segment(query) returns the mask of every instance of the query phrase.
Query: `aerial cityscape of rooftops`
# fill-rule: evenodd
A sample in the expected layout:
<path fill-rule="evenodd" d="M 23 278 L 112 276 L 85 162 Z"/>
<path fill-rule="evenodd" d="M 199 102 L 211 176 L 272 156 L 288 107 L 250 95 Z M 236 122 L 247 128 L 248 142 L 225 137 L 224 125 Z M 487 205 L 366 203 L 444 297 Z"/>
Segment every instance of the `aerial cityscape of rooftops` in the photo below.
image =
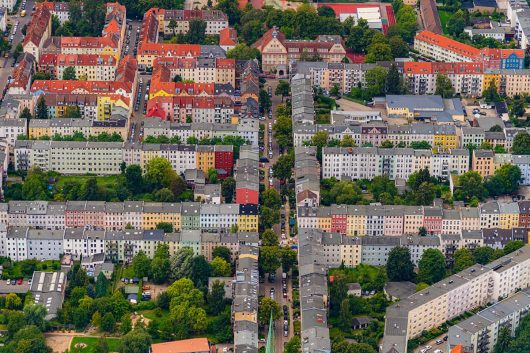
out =
<path fill-rule="evenodd" d="M 530 0 L 148 0 L 68 0 L 64 1 L 0 0 L 0 353 L 530 353 Z"/>

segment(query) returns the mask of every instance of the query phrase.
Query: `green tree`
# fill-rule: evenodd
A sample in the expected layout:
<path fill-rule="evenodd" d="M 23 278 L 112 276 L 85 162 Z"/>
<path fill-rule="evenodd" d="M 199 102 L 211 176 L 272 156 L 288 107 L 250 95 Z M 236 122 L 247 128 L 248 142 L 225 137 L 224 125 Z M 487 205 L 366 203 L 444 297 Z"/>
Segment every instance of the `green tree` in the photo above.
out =
<path fill-rule="evenodd" d="M 164 233 L 172 233 L 173 231 L 173 226 L 171 223 L 165 222 L 161 222 L 156 225 L 156 229 L 160 229 L 164 231 Z"/>
<path fill-rule="evenodd" d="M 319 16 L 326 17 L 335 18 L 336 16 L 335 12 L 334 11 L 331 7 L 327 6 L 322 6 L 317 9 L 317 11 Z"/>
<path fill-rule="evenodd" d="M 437 73 L 436 80 L 436 89 L 435 94 L 438 95 L 442 96 L 444 98 L 451 98 L 454 96 L 455 92 L 454 88 L 451 81 L 447 75 L 441 73 Z"/>
<path fill-rule="evenodd" d="M 260 267 L 264 273 L 272 273 L 276 271 L 281 265 L 281 250 L 276 246 L 262 246 L 260 251 L 259 262 Z"/>
<path fill-rule="evenodd" d="M 132 324 L 131 315 L 130 313 L 126 313 L 122 316 L 121 321 L 121 323 L 120 330 L 122 334 L 126 334 L 132 330 Z"/>
<path fill-rule="evenodd" d="M 277 246 L 279 245 L 279 241 L 278 237 L 275 232 L 271 229 L 266 229 L 262 234 L 262 246 Z"/>
<path fill-rule="evenodd" d="M 262 200 L 261 204 L 267 207 L 274 209 L 279 209 L 281 206 L 281 198 L 279 192 L 272 188 L 269 188 L 262 193 Z"/>
<path fill-rule="evenodd" d="M 156 249 L 155 254 L 151 262 L 151 276 L 154 283 L 162 283 L 167 280 L 168 273 L 170 268 L 169 255 L 169 246 L 166 244 L 158 244 Z"/>
<path fill-rule="evenodd" d="M 151 338 L 149 334 L 145 330 L 141 328 L 136 328 L 122 337 L 122 343 L 120 347 L 120 353 L 143 353 L 148 352 L 151 344 Z"/>
<path fill-rule="evenodd" d="M 392 50 L 389 44 L 382 42 L 376 42 L 368 47 L 367 54 L 365 58 L 365 63 L 374 63 L 380 61 L 389 61 L 393 60 Z"/>
<path fill-rule="evenodd" d="M 37 102 L 35 110 L 35 118 L 38 119 L 48 119 L 48 112 L 46 102 L 44 96 L 45 95 L 40 95 L 37 101 Z"/>
<path fill-rule="evenodd" d="M 399 72 L 396 64 L 392 64 L 389 69 L 388 74 L 386 78 L 386 90 L 387 94 L 401 94 L 402 92 L 402 76 Z"/>
<path fill-rule="evenodd" d="M 473 256 L 476 262 L 482 265 L 484 265 L 492 261 L 493 257 L 494 249 L 488 246 L 483 246 L 481 247 L 477 247 L 473 252 Z"/>
<path fill-rule="evenodd" d="M 396 187 L 394 181 L 390 180 L 387 176 L 376 176 L 372 181 L 369 186 L 369 190 L 377 201 L 381 201 L 381 196 L 383 193 L 387 194 L 392 198 L 397 195 L 398 192 Z"/>
<path fill-rule="evenodd" d="M 285 115 L 278 115 L 275 122 L 273 126 L 273 134 L 279 146 L 283 148 L 288 148 L 293 146 L 292 135 L 292 121 L 291 116 Z M 277 108 L 278 113 L 279 108 Z"/>
<path fill-rule="evenodd" d="M 446 272 L 444 255 L 437 249 L 426 249 L 423 253 L 418 265 L 419 270 L 418 273 L 418 277 L 420 281 L 425 283 L 432 284 L 439 281 L 444 278 Z"/>
<path fill-rule="evenodd" d="M 224 305 L 226 305 L 225 295 L 225 291 L 223 282 L 216 280 L 212 285 L 211 291 L 207 295 L 207 304 L 208 312 L 213 315 L 218 315 L 223 309 Z"/>
<path fill-rule="evenodd" d="M 400 37 L 398 36 L 394 36 L 389 39 L 389 43 L 393 57 L 396 58 L 404 58 L 409 56 L 409 52 L 410 50 L 409 45 Z"/>
<path fill-rule="evenodd" d="M 512 340 L 511 334 L 510 330 L 506 327 L 501 327 L 499 331 L 499 332 L 496 344 L 494 346 L 493 353 L 508 353 L 509 351 L 509 347 Z"/>
<path fill-rule="evenodd" d="M 258 321 L 261 326 L 266 326 L 269 322 L 271 313 L 272 311 L 272 316 L 273 320 L 278 320 L 281 316 L 281 306 L 274 300 L 268 297 L 262 297 L 259 302 L 258 317 Z"/>
<path fill-rule="evenodd" d="M 514 240 L 510 241 L 504 246 L 503 251 L 504 249 L 504 254 L 508 254 L 513 252 L 523 247 L 524 246 L 524 242 L 520 240 Z"/>
<path fill-rule="evenodd" d="M 495 81 L 495 80 L 492 79 L 489 83 L 487 87 L 484 91 L 482 95 L 484 99 L 488 102 L 497 102 L 501 100 L 498 91 Z"/>
<path fill-rule="evenodd" d="M 296 250 L 292 249 L 288 246 L 287 245 L 282 248 L 281 249 L 281 256 L 282 270 L 287 273 L 297 262 L 297 254 Z"/>
<path fill-rule="evenodd" d="M 488 189 L 490 195 L 494 196 L 514 193 L 518 191 L 521 178 L 521 172 L 520 168 L 516 165 L 505 164 L 495 171 L 494 175 L 490 177 L 486 184 L 486 188 Z"/>
<path fill-rule="evenodd" d="M 431 149 L 431 145 L 426 141 L 412 141 L 410 144 L 410 148 L 417 149 Z"/>
<path fill-rule="evenodd" d="M 22 111 L 19 117 L 21 119 L 26 119 L 24 120 L 28 121 L 33 118 L 30 111 L 26 106 Z"/>
<path fill-rule="evenodd" d="M 208 182 L 211 184 L 217 184 L 218 180 L 219 181 L 217 169 L 213 168 L 210 168 L 208 171 L 207 178 L 208 176 Z"/>
<path fill-rule="evenodd" d="M 301 353 L 301 341 L 299 336 L 295 335 L 285 344 L 283 353 Z"/>
<path fill-rule="evenodd" d="M 150 159 L 146 166 L 145 175 L 144 180 L 148 181 L 153 189 L 157 189 L 161 187 L 169 187 L 171 183 L 172 179 L 176 178 L 177 176 L 170 163 L 167 159 L 160 157 L 157 157 Z"/>
<path fill-rule="evenodd" d="M 511 115 L 518 118 L 524 116 L 525 112 L 525 102 L 524 98 L 519 96 L 514 99 L 510 113 L 511 113 Z"/>
<path fill-rule="evenodd" d="M 140 278 L 147 277 L 149 276 L 150 270 L 150 260 L 142 249 L 133 257 L 132 263 L 133 271 L 135 276 Z"/>
<path fill-rule="evenodd" d="M 345 136 L 344 136 L 340 143 L 340 147 L 354 147 L 356 146 L 355 142 L 352 137 L 353 136 L 347 135 Z"/>
<path fill-rule="evenodd" d="M 172 281 L 178 280 L 185 277 L 191 277 L 192 265 L 193 255 L 194 257 L 193 249 L 189 247 L 183 247 L 178 250 L 170 259 L 170 274 L 169 279 Z"/>
<path fill-rule="evenodd" d="M 219 257 L 225 260 L 226 262 L 231 263 L 231 254 L 230 249 L 224 246 L 218 246 L 214 248 L 212 252 L 212 257 L 215 258 L 215 257 Z"/>
<path fill-rule="evenodd" d="M 90 201 L 94 201 L 98 199 L 98 190 L 97 179 L 94 177 L 89 177 L 83 185 L 81 189 L 80 194 L 81 199 Z"/>
<path fill-rule="evenodd" d="M 353 316 L 350 307 L 350 302 L 348 298 L 342 300 L 340 307 L 339 320 L 339 324 L 344 330 L 348 330 L 351 328 L 352 322 L 352 318 Z"/>
<path fill-rule="evenodd" d="M 75 106 L 68 106 L 65 111 L 63 117 L 63 118 L 68 119 L 81 119 L 82 117 L 82 115 L 80 109 L 77 105 L 73 105 Z"/>
<path fill-rule="evenodd" d="M 414 277 L 414 266 L 411 260 L 410 252 L 408 248 L 399 246 L 394 248 L 389 252 L 388 260 L 386 266 L 386 272 L 388 277 L 390 281 L 411 281 Z"/>
<path fill-rule="evenodd" d="M 229 262 L 220 257 L 216 257 L 212 260 L 211 265 L 212 274 L 211 272 L 212 277 L 229 277 L 231 274 L 231 267 Z"/>
<path fill-rule="evenodd" d="M 454 272 L 459 272 L 475 264 L 475 260 L 472 253 L 469 249 L 465 248 L 463 248 L 455 251 L 454 256 L 454 261 L 453 268 Z"/>
<path fill-rule="evenodd" d="M 102 317 L 101 322 L 100 328 L 102 331 L 111 333 L 115 331 L 116 322 L 112 313 L 108 312 Z"/>
<path fill-rule="evenodd" d="M 385 94 L 386 82 L 388 72 L 384 67 L 377 66 L 371 69 L 366 72 L 365 77 L 367 89 L 372 96 L 379 96 Z"/>
<path fill-rule="evenodd" d="M 292 175 L 294 167 L 294 152 L 288 152 L 290 153 L 280 155 L 276 162 L 273 166 L 273 176 L 278 179 L 283 180 L 289 180 Z"/>
<path fill-rule="evenodd" d="M 200 19 L 194 18 L 189 21 L 189 29 L 186 37 L 187 43 L 194 44 L 203 44 L 205 40 L 206 34 L 205 35 L 207 25 L 206 22 Z"/>
<path fill-rule="evenodd" d="M 235 0 L 220 0 L 215 7 L 216 10 L 220 10 L 226 14 L 228 16 L 229 22 L 232 25 L 239 23 L 241 13 L 238 2 Z"/>
<path fill-rule="evenodd" d="M 235 179 L 232 177 L 227 177 L 222 181 L 221 186 L 221 191 L 226 203 L 231 203 L 233 199 L 235 193 L 236 185 Z"/>
<path fill-rule="evenodd" d="M 386 140 L 381 143 L 380 147 L 386 149 L 390 149 L 394 147 L 393 143 L 390 140 Z"/>
<path fill-rule="evenodd" d="M 69 66 L 63 70 L 63 80 L 76 80 L 76 68 L 73 66 Z"/>
<path fill-rule="evenodd" d="M 526 155 L 530 154 L 530 135 L 527 131 L 523 131 L 516 134 L 513 140 L 512 151 L 513 154 L 518 155 Z"/>
<path fill-rule="evenodd" d="M 26 353 L 52 353 L 52 349 L 46 345 L 46 342 L 43 333 L 36 327 L 32 325 L 27 325 L 14 334 L 13 338 L 3 350 L 7 352 Z"/>
<path fill-rule="evenodd" d="M 243 43 L 238 43 L 235 47 L 227 51 L 227 58 L 230 58 L 240 60 L 252 60 L 260 57 L 260 53 L 258 49 L 250 47 Z"/>
<path fill-rule="evenodd" d="M 484 184 L 481 176 L 478 172 L 474 171 L 469 171 L 459 176 L 458 180 L 459 186 L 458 192 L 454 194 L 458 195 L 458 198 L 468 202 L 474 197 L 478 198 L 479 200 L 483 200 L 488 196 L 488 192 Z"/>
<path fill-rule="evenodd" d="M 276 223 L 277 225 L 280 221 L 280 214 L 279 210 L 272 209 L 265 206 L 264 206 L 262 207 L 261 208 L 260 221 L 262 228 L 272 228 Z"/>
<path fill-rule="evenodd" d="M 143 189 L 144 181 L 142 175 L 142 168 L 138 165 L 135 164 L 127 166 L 125 173 L 125 184 L 127 189 L 131 194 L 136 195 L 140 194 Z"/>
<path fill-rule="evenodd" d="M 268 94 L 264 89 L 260 89 L 259 94 L 259 105 L 261 114 L 265 114 L 269 111 L 272 106 L 272 103 L 270 98 Z"/>
<path fill-rule="evenodd" d="M 43 305 L 39 304 L 26 305 L 23 310 L 27 325 L 33 325 L 39 328 L 39 329 L 43 330 L 45 326 L 45 317 L 47 313 L 46 309 Z"/>
<path fill-rule="evenodd" d="M 103 272 L 100 272 L 97 277 L 95 287 L 95 296 L 98 298 L 102 297 L 107 295 L 110 287 L 110 284 Z"/>
<path fill-rule="evenodd" d="M 288 96 L 291 94 L 291 90 L 289 82 L 284 80 L 280 80 L 275 90 L 275 95 L 283 97 L 282 98 L 282 104 L 283 102 L 284 97 Z"/>
<path fill-rule="evenodd" d="M 29 171 L 25 181 L 22 186 L 22 193 L 24 200 L 47 200 L 46 189 L 46 177 L 42 171 L 37 167 L 32 167 Z"/>
<path fill-rule="evenodd" d="M 450 35 L 455 36 L 457 36 L 462 33 L 466 24 L 463 11 L 459 10 L 452 16 L 448 19 L 446 25 L 447 31 Z"/>

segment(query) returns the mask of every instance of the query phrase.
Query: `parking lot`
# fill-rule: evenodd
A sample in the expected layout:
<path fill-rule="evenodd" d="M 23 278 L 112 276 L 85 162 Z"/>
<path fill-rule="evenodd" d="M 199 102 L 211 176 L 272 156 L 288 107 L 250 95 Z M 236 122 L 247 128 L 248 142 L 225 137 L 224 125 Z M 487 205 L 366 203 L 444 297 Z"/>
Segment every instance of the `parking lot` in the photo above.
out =
<path fill-rule="evenodd" d="M 415 353 L 449 353 L 449 351 L 447 347 L 446 341 L 443 341 L 443 338 L 446 337 L 446 334 L 443 335 L 438 337 L 430 341 L 425 344 L 420 346 L 413 351 Z"/>
<path fill-rule="evenodd" d="M 17 293 L 27 293 L 30 289 L 30 285 L 28 282 L 28 280 L 24 279 L 21 284 L 6 284 L 8 280 L 0 280 L 0 294 Z M 11 280 L 11 283 L 14 281 L 17 281 L 15 280 Z"/>

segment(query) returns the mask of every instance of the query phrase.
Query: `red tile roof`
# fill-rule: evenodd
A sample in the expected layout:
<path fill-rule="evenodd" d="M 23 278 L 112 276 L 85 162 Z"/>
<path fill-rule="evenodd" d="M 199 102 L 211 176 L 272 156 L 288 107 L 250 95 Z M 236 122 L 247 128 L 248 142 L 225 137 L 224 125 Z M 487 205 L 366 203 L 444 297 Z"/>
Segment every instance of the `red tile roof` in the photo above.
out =
<path fill-rule="evenodd" d="M 41 6 L 43 7 L 38 7 L 33 15 L 32 19 L 28 26 L 25 38 L 24 36 L 23 46 L 31 42 L 38 47 L 47 30 L 50 23 L 51 18 L 51 14 L 47 7 Z"/>
<path fill-rule="evenodd" d="M 30 88 L 32 93 L 39 91 L 42 91 L 46 93 L 80 93 L 103 94 L 118 94 L 118 91 L 122 90 L 127 93 L 132 93 L 132 82 L 117 82 L 95 81 L 83 81 L 61 80 L 35 80 Z"/>
<path fill-rule="evenodd" d="M 483 63 L 479 62 L 457 62 L 453 63 L 433 62 L 405 62 L 403 70 L 404 74 L 433 74 L 437 73 L 450 74 L 482 74 L 484 67 Z"/>
<path fill-rule="evenodd" d="M 416 36 L 416 40 L 423 41 L 435 45 L 439 46 L 445 49 L 456 53 L 463 56 L 473 59 L 477 57 L 480 53 L 480 49 L 475 48 L 471 46 L 467 45 L 441 35 L 428 31 L 421 31 Z"/>
<path fill-rule="evenodd" d="M 39 60 L 39 66 L 49 66 L 51 65 L 56 66 L 116 66 L 118 61 L 112 56 L 108 55 L 86 54 L 43 54 Z"/>
<path fill-rule="evenodd" d="M 235 46 L 237 43 L 237 34 L 236 30 L 230 27 L 229 27 L 222 29 L 219 34 L 220 34 L 219 45 L 222 46 Z"/>

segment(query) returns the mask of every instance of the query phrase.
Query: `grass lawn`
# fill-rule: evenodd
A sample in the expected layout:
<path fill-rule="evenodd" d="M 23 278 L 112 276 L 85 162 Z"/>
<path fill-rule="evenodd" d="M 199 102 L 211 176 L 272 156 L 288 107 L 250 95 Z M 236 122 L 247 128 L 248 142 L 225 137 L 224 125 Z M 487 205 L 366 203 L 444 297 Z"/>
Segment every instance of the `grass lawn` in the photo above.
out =
<path fill-rule="evenodd" d="M 73 352 L 75 351 L 81 353 L 94 353 L 97 343 L 99 339 L 98 337 L 74 337 L 71 342 L 70 351 Z M 106 338 L 107 344 L 108 344 L 109 352 L 118 352 L 120 345 L 120 339 L 116 338 Z M 75 347 L 77 343 L 85 343 L 86 347 L 76 351 Z"/>
<path fill-rule="evenodd" d="M 84 183 L 93 176 L 57 176 L 56 187 L 61 188 L 67 182 L 80 182 Z M 114 187 L 117 183 L 117 176 L 111 175 L 113 176 L 96 176 L 97 184 L 104 187 Z"/>
<path fill-rule="evenodd" d="M 22 267 L 25 262 L 17 262 L 12 264 L 14 265 L 9 268 L 5 268 L 3 274 L 5 278 L 31 278 L 31 275 L 25 276 L 22 271 Z M 45 260 L 47 261 L 37 262 L 35 270 L 38 271 L 49 272 L 56 271 L 60 269 L 60 260 Z M 55 262 L 55 270 L 53 265 Z"/>
<path fill-rule="evenodd" d="M 439 16 L 443 33 L 446 34 L 447 34 L 446 25 L 447 21 L 450 19 L 453 14 L 450 12 L 443 10 L 438 9 Z"/>
<path fill-rule="evenodd" d="M 138 314 L 140 314 L 144 316 L 146 318 L 152 320 L 158 319 L 160 320 L 164 320 L 168 318 L 169 318 L 169 311 L 167 310 L 162 310 L 161 312 L 161 316 L 157 316 L 156 311 L 157 313 L 156 309 L 151 309 L 153 310 L 147 310 L 139 311 Z"/>

